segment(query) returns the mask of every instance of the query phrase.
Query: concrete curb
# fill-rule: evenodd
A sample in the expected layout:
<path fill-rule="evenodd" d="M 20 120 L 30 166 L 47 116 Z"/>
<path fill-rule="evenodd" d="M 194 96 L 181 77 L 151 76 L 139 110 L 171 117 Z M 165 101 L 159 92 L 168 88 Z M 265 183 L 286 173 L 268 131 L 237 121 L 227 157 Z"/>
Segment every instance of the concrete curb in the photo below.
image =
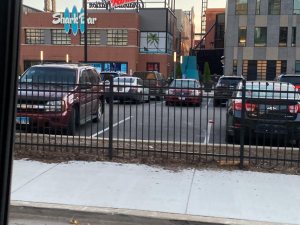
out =
<path fill-rule="evenodd" d="M 72 219 L 90 219 L 94 221 L 112 223 L 116 224 L 149 225 L 224 225 L 291 225 L 284 223 L 274 223 L 253 221 L 239 220 L 223 218 L 197 216 L 182 214 L 177 214 L 157 212 L 136 210 L 93 207 L 68 205 L 64 205 L 44 203 L 13 201 L 12 200 L 10 209 L 11 217 L 15 215 L 27 215 L 39 217 L 66 218 L 66 222 Z"/>

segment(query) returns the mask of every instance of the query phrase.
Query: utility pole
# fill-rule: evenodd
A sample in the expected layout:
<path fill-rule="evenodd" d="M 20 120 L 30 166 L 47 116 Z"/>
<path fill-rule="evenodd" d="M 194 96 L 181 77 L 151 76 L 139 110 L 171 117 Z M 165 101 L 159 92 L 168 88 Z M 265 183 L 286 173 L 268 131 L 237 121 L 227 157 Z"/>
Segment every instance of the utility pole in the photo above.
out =
<path fill-rule="evenodd" d="M 87 0 L 83 0 L 84 10 L 84 62 L 87 63 L 88 61 L 88 51 L 87 47 L 88 49 L 87 40 Z"/>

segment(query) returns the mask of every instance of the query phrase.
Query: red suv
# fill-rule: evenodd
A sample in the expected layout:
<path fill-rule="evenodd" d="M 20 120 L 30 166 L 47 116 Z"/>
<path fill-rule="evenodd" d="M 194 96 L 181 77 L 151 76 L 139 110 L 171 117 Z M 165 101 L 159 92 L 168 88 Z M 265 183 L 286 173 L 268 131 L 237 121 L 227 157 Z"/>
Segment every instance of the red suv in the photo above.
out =
<path fill-rule="evenodd" d="M 104 98 L 103 93 L 103 85 L 101 85 L 99 75 L 95 68 L 89 65 L 79 64 L 46 64 L 31 67 L 20 77 L 18 91 L 17 114 L 16 120 L 17 126 L 33 128 L 45 128 L 65 131 L 69 135 L 75 135 L 76 130 L 76 126 L 83 124 L 91 120 L 94 122 L 99 122 L 104 111 L 103 102 Z"/>

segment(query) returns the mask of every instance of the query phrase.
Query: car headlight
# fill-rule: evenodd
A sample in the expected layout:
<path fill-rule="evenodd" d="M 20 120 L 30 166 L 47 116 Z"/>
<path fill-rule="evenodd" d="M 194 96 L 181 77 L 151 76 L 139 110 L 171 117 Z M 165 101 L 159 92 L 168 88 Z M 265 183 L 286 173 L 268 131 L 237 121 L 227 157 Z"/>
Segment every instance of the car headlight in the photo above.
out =
<path fill-rule="evenodd" d="M 50 101 L 46 103 L 45 108 L 47 112 L 63 111 L 65 111 L 65 102 L 63 101 Z"/>

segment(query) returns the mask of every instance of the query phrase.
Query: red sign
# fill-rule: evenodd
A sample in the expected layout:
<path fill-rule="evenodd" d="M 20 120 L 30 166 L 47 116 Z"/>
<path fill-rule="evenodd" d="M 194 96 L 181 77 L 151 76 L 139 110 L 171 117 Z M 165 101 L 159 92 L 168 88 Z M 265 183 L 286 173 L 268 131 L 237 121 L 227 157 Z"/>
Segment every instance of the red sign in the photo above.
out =
<path fill-rule="evenodd" d="M 110 0 L 112 5 L 112 7 L 114 7 L 124 5 L 130 3 L 136 2 L 136 0 Z"/>

